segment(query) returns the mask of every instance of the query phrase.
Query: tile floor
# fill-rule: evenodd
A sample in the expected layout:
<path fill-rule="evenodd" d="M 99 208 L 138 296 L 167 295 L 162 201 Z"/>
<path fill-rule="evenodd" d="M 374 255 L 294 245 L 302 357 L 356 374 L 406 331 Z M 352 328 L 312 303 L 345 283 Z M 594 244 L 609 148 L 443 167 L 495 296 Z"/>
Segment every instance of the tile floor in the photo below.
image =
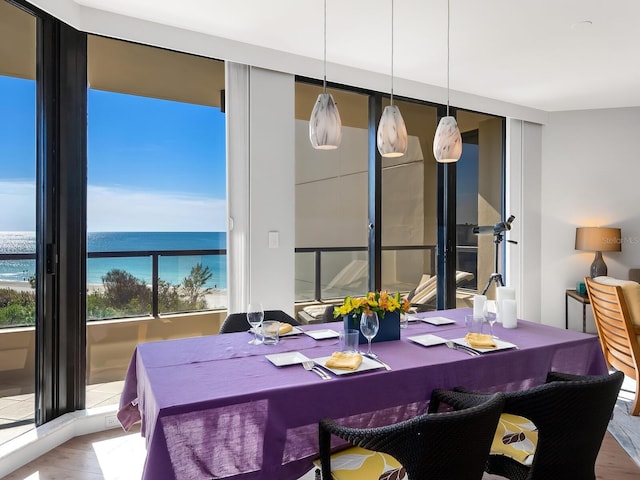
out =
<path fill-rule="evenodd" d="M 23 394 L 10 396 L 0 397 L 0 445 L 19 436 L 35 427 L 34 406 L 34 394 Z M 89 385 L 86 392 L 86 402 L 87 408 L 92 408 L 118 404 L 123 386 L 125 381 L 117 381 L 108 383 Z"/>

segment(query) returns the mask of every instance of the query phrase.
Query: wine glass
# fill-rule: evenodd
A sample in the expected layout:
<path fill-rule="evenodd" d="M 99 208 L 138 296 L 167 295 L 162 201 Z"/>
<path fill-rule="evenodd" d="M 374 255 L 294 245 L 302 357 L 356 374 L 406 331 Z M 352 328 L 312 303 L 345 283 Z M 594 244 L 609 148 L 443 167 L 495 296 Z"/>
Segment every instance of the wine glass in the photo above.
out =
<path fill-rule="evenodd" d="M 378 332 L 379 327 L 379 323 L 378 316 L 376 312 L 363 312 L 361 317 L 360 326 L 360 330 L 363 335 L 368 341 L 368 349 L 365 355 L 373 355 L 371 348 L 371 342 Z"/>
<path fill-rule="evenodd" d="M 498 318 L 498 302 L 493 300 L 486 300 L 484 307 L 484 316 L 489 324 L 490 328 L 490 335 L 496 339 L 500 338 L 493 334 L 493 326 L 496 322 Z"/>
<path fill-rule="evenodd" d="M 254 338 L 250 341 L 248 343 L 252 345 L 257 345 L 263 342 L 257 338 L 258 331 L 261 326 L 264 319 L 264 312 L 261 303 L 251 302 L 248 307 L 247 312 L 247 321 L 251 326 L 254 334 Z"/>

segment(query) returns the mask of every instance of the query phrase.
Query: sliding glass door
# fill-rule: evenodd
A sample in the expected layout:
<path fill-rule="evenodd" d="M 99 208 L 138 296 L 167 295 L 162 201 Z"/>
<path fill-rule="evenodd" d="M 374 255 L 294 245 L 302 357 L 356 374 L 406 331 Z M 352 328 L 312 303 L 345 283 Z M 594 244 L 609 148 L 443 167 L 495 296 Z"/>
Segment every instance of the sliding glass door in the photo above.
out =
<path fill-rule="evenodd" d="M 390 102 L 378 93 L 331 89 L 342 118 L 343 131 L 342 145 L 336 150 L 313 151 L 308 138 L 308 117 L 321 87 L 298 81 L 296 85 L 296 298 L 298 302 L 325 301 L 351 295 L 361 295 L 379 281 L 379 288 L 408 294 L 417 288 L 421 295 L 412 300 L 421 311 L 470 305 L 472 296 L 480 289 L 493 270 L 493 237 L 473 235 L 473 227 L 480 225 L 493 225 L 503 217 L 504 118 L 454 109 L 463 137 L 463 154 L 460 161 L 447 167 L 436 163 L 432 153 L 433 138 L 441 110 L 435 105 L 396 99 L 408 130 L 408 149 L 405 155 L 395 158 L 381 158 L 373 151 L 377 126 L 370 120 Z M 450 231 L 446 248 L 439 249 L 437 244 L 446 224 Z M 445 251 L 456 252 L 445 268 Z M 447 274 L 445 280 L 433 279 L 439 270 Z M 372 175 L 382 177 L 371 182 Z M 366 162 L 375 153 L 376 159 Z M 373 270 L 377 277 L 369 278 Z"/>
<path fill-rule="evenodd" d="M 88 35 L 88 88 L 87 263 L 87 407 L 118 403 L 119 391 L 136 344 L 148 341 L 216 333 L 211 310 L 227 308 L 226 244 L 226 171 L 224 93 L 224 62 L 98 36 Z"/>
<path fill-rule="evenodd" d="M 4 1 L 0 1 L 0 141 L 0 203 L 4 206 L 0 211 L 0 444 L 33 427 L 35 418 L 35 373 L 36 355 L 35 348 L 36 310 L 36 142 L 36 36 L 37 18 Z"/>
<path fill-rule="evenodd" d="M 309 118 L 318 95 L 322 91 L 322 87 L 296 81 L 295 97 L 296 199 L 295 223 L 296 227 L 296 301 L 341 299 L 348 295 L 357 296 L 366 294 L 368 282 L 367 237 L 368 193 L 367 141 L 368 135 L 368 95 L 337 89 L 329 89 L 338 105 L 342 122 L 342 142 L 338 150 L 313 150 L 309 140 Z"/>

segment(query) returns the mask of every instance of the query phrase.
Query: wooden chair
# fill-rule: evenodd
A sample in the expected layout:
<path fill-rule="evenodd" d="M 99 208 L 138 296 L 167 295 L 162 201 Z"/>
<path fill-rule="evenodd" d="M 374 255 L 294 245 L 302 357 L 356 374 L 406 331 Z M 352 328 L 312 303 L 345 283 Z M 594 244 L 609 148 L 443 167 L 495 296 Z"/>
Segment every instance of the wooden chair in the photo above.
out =
<path fill-rule="evenodd" d="M 603 284 L 587 277 L 585 280 L 595 322 L 604 356 L 608 367 L 621 371 L 628 377 L 635 379 L 637 383 L 635 397 L 630 414 L 636 416 L 640 414 L 640 386 L 638 386 L 640 361 L 640 344 L 638 340 L 640 333 L 640 327 L 633 324 L 625 297 L 621 286 Z"/>

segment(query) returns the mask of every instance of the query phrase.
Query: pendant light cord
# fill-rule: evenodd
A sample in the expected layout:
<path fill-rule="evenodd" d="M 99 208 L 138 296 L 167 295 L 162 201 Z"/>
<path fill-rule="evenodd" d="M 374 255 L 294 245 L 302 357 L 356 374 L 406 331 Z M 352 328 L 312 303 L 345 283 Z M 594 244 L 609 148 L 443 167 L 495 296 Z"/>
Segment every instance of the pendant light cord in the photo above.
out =
<path fill-rule="evenodd" d="M 324 0 L 324 46 L 323 63 L 324 67 L 323 80 L 323 93 L 326 93 L 326 74 L 327 66 L 326 55 L 327 49 L 326 45 L 327 31 L 327 4 L 326 0 Z"/>
<path fill-rule="evenodd" d="M 394 85 L 394 0 L 391 0 L 391 88 L 390 101 L 390 105 L 393 105 Z"/>
<path fill-rule="evenodd" d="M 449 79 L 450 75 L 450 0 L 447 0 L 447 116 L 449 116 L 450 92 L 450 83 Z"/>

